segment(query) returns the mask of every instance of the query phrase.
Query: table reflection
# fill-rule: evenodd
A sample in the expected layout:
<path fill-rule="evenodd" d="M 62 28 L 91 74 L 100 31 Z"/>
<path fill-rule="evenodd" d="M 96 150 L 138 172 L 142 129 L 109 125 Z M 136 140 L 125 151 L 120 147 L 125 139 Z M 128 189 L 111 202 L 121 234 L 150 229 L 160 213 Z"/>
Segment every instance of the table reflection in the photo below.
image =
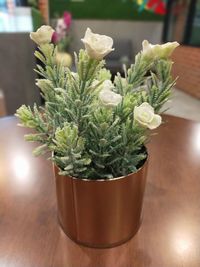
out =
<path fill-rule="evenodd" d="M 16 155 L 16 156 L 13 160 L 13 170 L 15 174 L 19 181 L 23 181 L 22 182 L 26 180 L 26 178 L 29 173 L 30 169 L 30 165 L 28 161 L 25 157 L 26 156 L 20 155 Z"/>
<path fill-rule="evenodd" d="M 194 126 L 193 136 L 192 134 L 191 137 L 193 138 L 191 138 L 193 145 L 195 151 L 199 153 L 197 154 L 200 154 L 200 125 L 198 124 Z"/>
<path fill-rule="evenodd" d="M 15 153 L 17 154 L 13 157 L 11 164 L 12 168 L 12 173 L 14 176 L 14 180 L 13 180 L 15 184 L 16 185 L 20 188 L 26 188 L 31 186 L 33 181 L 31 173 L 32 173 L 30 163 L 28 159 L 25 155 L 19 153 Z"/>
<path fill-rule="evenodd" d="M 188 234 L 188 236 L 184 234 L 179 234 L 176 236 L 175 234 L 174 241 L 174 246 L 175 252 L 181 255 L 185 255 L 191 252 L 192 250 L 193 245 L 192 240 L 192 239 Z"/>
<path fill-rule="evenodd" d="M 103 249 L 99 249 L 91 248 L 79 245 L 74 242 L 67 237 L 64 232 L 60 228 L 60 237 L 58 246 L 56 250 L 55 262 L 53 266 L 65 267 L 69 266 L 70 267 L 127 267 L 132 266 L 136 267 L 149 266 L 151 265 L 151 260 L 148 254 L 143 250 L 139 247 L 138 238 L 139 232 L 129 241 L 119 246 L 111 248 Z"/>

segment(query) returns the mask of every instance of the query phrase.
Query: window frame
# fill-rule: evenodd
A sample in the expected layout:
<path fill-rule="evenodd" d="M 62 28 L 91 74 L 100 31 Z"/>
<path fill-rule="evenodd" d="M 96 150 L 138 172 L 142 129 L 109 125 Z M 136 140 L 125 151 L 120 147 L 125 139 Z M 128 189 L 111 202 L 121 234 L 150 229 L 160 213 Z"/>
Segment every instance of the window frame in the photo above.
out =
<path fill-rule="evenodd" d="M 186 20 L 186 26 L 184 30 L 182 42 L 180 44 L 188 46 L 196 47 L 200 47 L 200 43 L 199 45 L 190 44 L 191 37 L 192 33 L 192 29 L 194 20 L 195 13 L 197 5 L 197 0 L 190 0 L 189 9 L 188 14 Z M 168 0 L 167 3 L 167 10 L 166 15 L 164 21 L 163 33 L 162 40 L 164 42 L 168 42 L 172 40 L 168 40 L 167 35 L 168 37 L 169 25 L 171 12 L 171 8 L 174 1 L 175 0 Z"/>

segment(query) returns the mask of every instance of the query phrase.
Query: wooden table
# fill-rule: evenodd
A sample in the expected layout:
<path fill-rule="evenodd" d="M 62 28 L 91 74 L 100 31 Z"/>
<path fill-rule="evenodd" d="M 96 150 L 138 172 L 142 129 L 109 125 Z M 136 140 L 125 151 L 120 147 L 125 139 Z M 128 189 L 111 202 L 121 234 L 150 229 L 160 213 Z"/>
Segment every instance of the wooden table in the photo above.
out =
<path fill-rule="evenodd" d="M 158 129 L 159 135 L 155 136 L 149 146 L 150 156 L 150 163 L 148 175 L 148 181 L 145 195 L 143 223 L 140 230 L 132 240 L 121 246 L 110 249 L 92 249 L 79 246 L 66 237 L 61 231 L 57 222 L 55 188 L 52 172 L 51 163 L 42 158 L 34 158 L 31 153 L 33 145 L 24 141 L 23 136 L 26 130 L 16 126 L 17 120 L 11 117 L 0 120 L 0 257 L 0 267 L 137 267 L 183 267 L 200 267 L 200 123 L 185 120 L 173 117 L 165 117 L 169 122 Z"/>

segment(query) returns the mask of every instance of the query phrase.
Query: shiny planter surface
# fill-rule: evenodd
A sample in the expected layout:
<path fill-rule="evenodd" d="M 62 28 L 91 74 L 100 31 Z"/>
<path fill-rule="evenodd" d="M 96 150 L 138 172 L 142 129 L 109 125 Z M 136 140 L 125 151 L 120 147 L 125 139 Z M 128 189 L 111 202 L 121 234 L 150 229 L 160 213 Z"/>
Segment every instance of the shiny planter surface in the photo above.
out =
<path fill-rule="evenodd" d="M 58 173 L 58 168 L 54 165 L 54 169 L 56 181 L 56 186 L 58 210 L 58 216 L 61 227 L 68 237 L 78 243 L 91 247 L 105 248 L 119 245 L 127 241 L 136 234 L 140 226 L 143 197 L 146 183 L 147 160 L 144 165 L 135 173 L 126 176 L 108 180 L 94 180 L 80 179 L 68 176 L 60 176 Z"/>

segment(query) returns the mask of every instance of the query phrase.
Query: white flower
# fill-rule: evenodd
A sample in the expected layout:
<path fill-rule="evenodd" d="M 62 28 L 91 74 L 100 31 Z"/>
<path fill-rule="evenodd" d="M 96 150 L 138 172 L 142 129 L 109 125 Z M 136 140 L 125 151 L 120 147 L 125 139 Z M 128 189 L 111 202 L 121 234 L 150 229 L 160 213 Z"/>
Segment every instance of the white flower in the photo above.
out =
<path fill-rule="evenodd" d="M 102 85 L 101 84 L 102 89 L 99 94 L 99 98 L 102 104 L 107 107 L 114 107 L 118 105 L 122 100 L 122 96 L 121 95 L 116 93 L 110 90 L 114 88 L 114 86 L 110 80 L 105 80 Z"/>
<path fill-rule="evenodd" d="M 115 88 L 115 87 L 112 82 L 111 80 L 105 80 L 101 85 L 101 89 L 104 90 L 110 90 L 114 88 Z"/>
<path fill-rule="evenodd" d="M 85 47 L 86 50 L 89 56 L 94 59 L 100 60 L 112 51 L 115 50 L 112 48 L 113 44 L 113 40 L 111 37 L 104 35 L 94 34 L 89 27 L 88 29 L 87 27 L 84 38 L 80 40 L 84 43 Z"/>
<path fill-rule="evenodd" d="M 119 94 L 112 92 L 114 91 L 107 90 L 103 90 L 99 93 L 99 97 L 103 105 L 107 107 L 114 107 L 118 105 L 121 101 L 122 100 L 122 96 Z"/>
<path fill-rule="evenodd" d="M 134 110 L 134 117 L 135 121 L 136 121 L 143 126 L 148 128 L 150 129 L 154 129 L 158 127 L 161 124 L 162 120 L 160 115 L 154 114 L 154 110 L 152 106 L 146 102 L 143 102 L 139 107 L 135 107 Z"/>
<path fill-rule="evenodd" d="M 146 40 L 145 39 L 142 43 L 143 48 L 142 53 L 143 56 L 149 59 L 155 59 L 164 58 L 168 58 L 172 53 L 177 46 L 179 46 L 179 43 L 177 42 L 170 42 L 160 45 L 159 44 L 153 45 L 151 44 Z"/>
<path fill-rule="evenodd" d="M 49 43 L 51 42 L 52 36 L 54 32 L 54 30 L 49 26 L 44 25 L 40 27 L 36 32 L 32 32 L 30 33 L 30 37 L 36 44 L 40 45 L 44 44 Z"/>

